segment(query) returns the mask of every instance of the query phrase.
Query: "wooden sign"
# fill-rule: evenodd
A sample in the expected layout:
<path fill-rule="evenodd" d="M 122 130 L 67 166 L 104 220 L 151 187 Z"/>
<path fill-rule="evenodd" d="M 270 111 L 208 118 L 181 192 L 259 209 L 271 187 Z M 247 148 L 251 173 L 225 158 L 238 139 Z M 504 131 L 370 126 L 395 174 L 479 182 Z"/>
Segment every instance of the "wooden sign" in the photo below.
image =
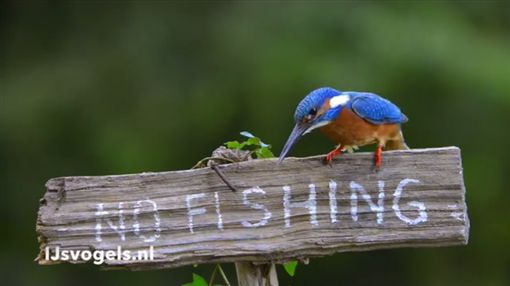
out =
<path fill-rule="evenodd" d="M 203 263 L 248 261 L 264 263 L 277 263 L 295 259 L 329 255 L 339 252 L 404 247 L 429 247 L 467 244 L 469 228 L 460 153 L 456 147 L 383 152 L 383 167 L 378 173 L 373 170 L 372 153 L 343 154 L 336 159 L 331 167 L 323 165 L 319 157 L 289 158 L 278 166 L 277 159 L 256 160 L 219 166 L 222 172 L 239 191 L 231 192 L 211 168 L 155 173 L 86 177 L 62 177 L 49 180 L 46 185 L 47 191 L 41 200 L 37 226 L 40 245 L 39 264 L 51 264 L 66 261 L 77 263 L 89 261 L 109 267 L 123 267 L 138 270 L 143 269 L 166 268 Z M 99 252 L 104 253 L 102 257 L 89 257 Z"/>

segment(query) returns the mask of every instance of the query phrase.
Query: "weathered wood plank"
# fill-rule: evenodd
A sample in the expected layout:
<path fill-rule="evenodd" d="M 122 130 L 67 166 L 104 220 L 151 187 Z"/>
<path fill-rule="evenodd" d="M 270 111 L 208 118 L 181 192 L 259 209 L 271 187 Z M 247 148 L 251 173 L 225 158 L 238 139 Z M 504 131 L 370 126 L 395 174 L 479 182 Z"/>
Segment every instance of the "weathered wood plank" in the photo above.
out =
<path fill-rule="evenodd" d="M 230 191 L 210 168 L 169 172 L 87 177 L 62 177 L 49 180 L 46 185 L 47 191 L 41 201 L 36 229 L 39 236 L 41 250 L 38 259 L 40 264 L 58 263 L 46 256 L 46 246 L 53 255 L 57 246 L 62 250 L 116 250 L 118 246 L 131 251 L 146 250 L 153 245 L 154 261 L 105 261 L 105 266 L 135 269 L 167 268 L 202 263 L 246 261 L 265 263 L 328 255 L 345 251 L 360 251 L 385 248 L 462 245 L 467 243 L 469 228 L 460 153 L 456 147 L 383 152 L 383 168 L 378 172 L 373 172 L 372 153 L 345 154 L 335 159 L 332 167 L 324 166 L 319 157 L 288 158 L 279 166 L 276 159 L 258 160 L 220 166 L 221 170 L 240 191 L 235 193 Z"/>

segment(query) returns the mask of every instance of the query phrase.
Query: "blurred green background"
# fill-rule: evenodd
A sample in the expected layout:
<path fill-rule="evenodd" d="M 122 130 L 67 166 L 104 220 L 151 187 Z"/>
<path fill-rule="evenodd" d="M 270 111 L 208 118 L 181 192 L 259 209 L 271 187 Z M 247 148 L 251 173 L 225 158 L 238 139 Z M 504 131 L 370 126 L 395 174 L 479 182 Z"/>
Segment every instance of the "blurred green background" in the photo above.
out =
<path fill-rule="evenodd" d="M 46 180 L 56 176 L 110 174 L 187 169 L 225 141 L 239 138 L 238 131 L 249 130 L 274 146 L 275 153 L 279 152 L 292 126 L 292 115 L 297 102 L 313 88 L 331 86 L 339 89 L 377 92 L 397 103 L 411 120 L 403 128 L 409 145 L 415 147 L 461 146 L 462 150 L 471 227 L 470 244 L 465 247 L 390 250 L 341 254 L 314 260 L 307 266 L 300 266 L 294 279 L 280 272 L 280 285 L 510 285 L 510 156 L 508 151 L 510 142 L 510 2 L 387 2 L 383 4 L 350 2 L 300 2 L 284 3 L 267 1 L 245 2 L 139 2 L 20 4 L 13 1 L 0 4 L 0 187 L 2 191 L 0 283 L 6 285 L 177 285 L 190 281 L 192 271 L 209 277 L 211 266 L 147 272 L 103 271 L 92 265 L 61 265 L 41 267 L 32 261 L 38 252 L 35 229 L 38 200 L 43 194 Z M 297 145 L 292 155 L 303 156 L 325 153 L 334 145 L 317 132 L 308 136 Z M 226 266 L 228 274 L 234 280 L 233 266 Z"/>

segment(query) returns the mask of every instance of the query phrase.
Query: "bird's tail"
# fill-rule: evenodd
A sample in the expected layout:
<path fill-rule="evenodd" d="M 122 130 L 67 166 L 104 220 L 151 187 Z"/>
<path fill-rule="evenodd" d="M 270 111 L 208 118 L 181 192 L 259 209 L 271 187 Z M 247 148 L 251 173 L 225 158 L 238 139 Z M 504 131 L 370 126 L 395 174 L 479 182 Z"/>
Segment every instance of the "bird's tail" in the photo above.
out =
<path fill-rule="evenodd" d="M 405 142 L 403 135 L 403 134 L 400 130 L 400 132 L 397 138 L 396 139 L 387 141 L 384 149 L 387 150 L 401 150 L 410 149 L 408 145 Z"/>

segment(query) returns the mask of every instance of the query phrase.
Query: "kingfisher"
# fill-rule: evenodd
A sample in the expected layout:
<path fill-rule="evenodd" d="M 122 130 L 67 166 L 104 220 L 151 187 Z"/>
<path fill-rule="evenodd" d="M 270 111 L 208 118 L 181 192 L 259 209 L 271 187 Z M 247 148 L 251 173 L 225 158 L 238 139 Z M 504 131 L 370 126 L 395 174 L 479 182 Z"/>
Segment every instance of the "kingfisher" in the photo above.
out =
<path fill-rule="evenodd" d="M 357 150 L 359 146 L 377 144 L 374 159 L 375 168 L 380 169 L 382 162 L 382 150 L 390 150 L 409 149 L 405 142 L 401 129 L 401 124 L 409 120 L 394 103 L 376 94 L 368 92 L 340 91 L 330 87 L 323 87 L 311 91 L 298 105 L 294 114 L 295 125 L 279 157 L 279 163 L 281 163 L 294 145 L 301 137 L 315 129 L 319 130 L 333 141 L 338 144 L 336 148 L 327 154 L 324 159 L 325 163 L 331 164 L 333 158 L 346 150 L 350 152 Z"/>

